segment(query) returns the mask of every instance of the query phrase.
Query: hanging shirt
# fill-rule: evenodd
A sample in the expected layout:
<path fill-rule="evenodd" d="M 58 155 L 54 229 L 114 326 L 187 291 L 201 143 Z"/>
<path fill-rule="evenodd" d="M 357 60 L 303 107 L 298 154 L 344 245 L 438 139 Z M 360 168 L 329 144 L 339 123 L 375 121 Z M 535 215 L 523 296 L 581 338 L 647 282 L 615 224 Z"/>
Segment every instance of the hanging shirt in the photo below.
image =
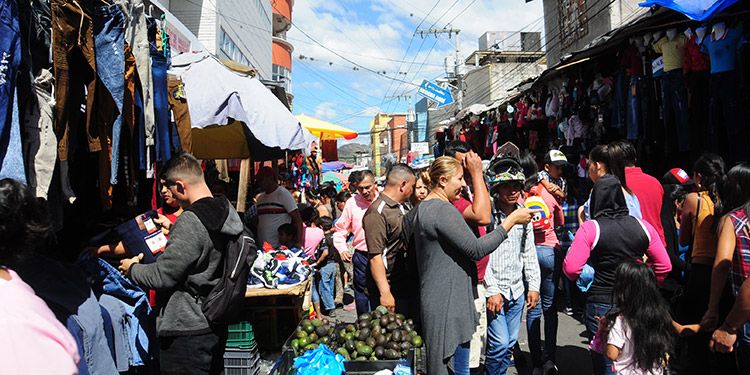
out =
<path fill-rule="evenodd" d="M 735 70 L 735 59 L 738 50 L 744 42 L 744 38 L 742 34 L 739 30 L 727 28 L 722 36 L 717 36 L 713 33 L 704 39 L 701 51 L 710 55 L 711 69 L 712 74 Z"/>
<path fill-rule="evenodd" d="M 624 50 L 621 59 L 621 66 L 626 68 L 627 75 L 633 77 L 639 77 L 643 76 L 643 63 L 641 55 L 637 46 L 633 44 L 631 44 Z"/>
<path fill-rule="evenodd" d="M 701 52 L 702 45 L 698 44 L 695 35 L 688 39 L 685 45 L 685 52 L 683 58 L 683 71 L 686 75 L 690 72 L 704 71 L 711 69 L 710 57 L 705 53 Z"/>
<path fill-rule="evenodd" d="M 654 44 L 654 51 L 663 55 L 664 63 L 664 71 L 667 72 L 678 69 L 682 69 L 683 65 L 684 50 L 686 41 L 686 37 L 682 34 L 678 34 L 670 41 L 666 36 L 662 38 Z"/>

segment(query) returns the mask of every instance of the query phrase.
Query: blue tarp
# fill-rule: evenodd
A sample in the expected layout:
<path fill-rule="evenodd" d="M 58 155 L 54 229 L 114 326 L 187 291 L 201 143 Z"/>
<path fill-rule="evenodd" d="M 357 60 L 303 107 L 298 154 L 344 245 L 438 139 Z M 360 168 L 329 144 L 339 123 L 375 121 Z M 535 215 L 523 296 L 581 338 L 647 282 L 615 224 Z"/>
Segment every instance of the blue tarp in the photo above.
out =
<path fill-rule="evenodd" d="M 642 7 L 650 7 L 654 5 L 660 5 L 672 9 L 685 15 L 691 19 L 698 21 L 703 21 L 711 18 L 726 8 L 739 1 L 740 0 L 648 0 L 638 5 Z"/>

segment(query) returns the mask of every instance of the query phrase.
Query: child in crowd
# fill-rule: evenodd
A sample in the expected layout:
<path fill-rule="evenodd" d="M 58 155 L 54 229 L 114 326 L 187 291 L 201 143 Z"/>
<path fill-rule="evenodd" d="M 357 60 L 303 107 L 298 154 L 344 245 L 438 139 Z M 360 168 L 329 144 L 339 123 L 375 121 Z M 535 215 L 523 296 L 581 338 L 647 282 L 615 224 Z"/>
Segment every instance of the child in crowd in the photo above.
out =
<path fill-rule="evenodd" d="M 316 271 L 314 281 L 312 293 L 312 300 L 315 311 L 316 317 L 320 318 L 324 315 L 331 317 L 335 317 L 334 288 L 335 284 L 337 259 L 340 255 L 335 249 L 333 245 L 333 234 L 329 232 L 320 243 L 316 255 L 314 266 Z M 320 222 L 323 231 L 328 231 L 333 225 L 333 220 L 329 217 L 321 217 Z M 321 310 L 321 300 L 323 305 L 323 310 Z"/>
<path fill-rule="evenodd" d="M 629 261 L 621 264 L 617 267 L 612 292 L 612 300 L 615 306 L 600 322 L 601 343 L 606 345 L 606 356 L 613 361 L 615 374 L 642 375 L 664 375 L 669 356 L 674 346 L 677 332 L 671 319 L 669 309 L 658 289 L 656 276 L 651 267 L 641 262 Z"/>
<path fill-rule="evenodd" d="M 551 193 L 561 202 L 565 197 L 567 189 L 567 185 L 565 180 L 563 177 L 563 167 L 568 164 L 565 154 L 558 150 L 551 150 L 545 155 L 544 162 L 544 170 L 539 172 L 539 178 L 546 189 Z"/>
<path fill-rule="evenodd" d="M 315 253 L 325 236 L 324 230 L 319 225 L 321 218 L 318 213 L 318 210 L 313 207 L 307 206 L 301 210 L 301 217 L 305 225 L 304 229 L 305 233 L 304 250 L 305 253 L 308 258 L 315 258 Z"/>
<path fill-rule="evenodd" d="M 296 246 L 297 229 L 294 225 L 290 223 L 282 224 L 278 229 L 279 241 L 281 245 L 291 250 L 295 248 Z"/>

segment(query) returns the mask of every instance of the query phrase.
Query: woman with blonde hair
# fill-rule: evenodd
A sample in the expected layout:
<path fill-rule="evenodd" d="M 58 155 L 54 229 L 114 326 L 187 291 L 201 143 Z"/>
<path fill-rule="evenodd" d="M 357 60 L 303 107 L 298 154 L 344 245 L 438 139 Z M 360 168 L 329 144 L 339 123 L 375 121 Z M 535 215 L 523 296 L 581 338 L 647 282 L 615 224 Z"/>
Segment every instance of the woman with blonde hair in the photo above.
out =
<path fill-rule="evenodd" d="M 479 318 L 474 308 L 477 274 L 476 262 L 496 249 L 507 237 L 507 231 L 515 225 L 529 223 L 536 211 L 523 208 L 515 211 L 494 231 L 480 238 L 476 237 L 452 202 L 459 199 L 461 190 L 466 187 L 461 162 L 451 157 L 440 157 L 434 161 L 428 172 L 430 194 L 418 205 L 413 227 L 420 280 L 422 319 L 428 356 L 428 372 L 435 375 L 448 375 L 448 361 L 452 360 L 455 375 L 469 375 L 469 343 Z"/>

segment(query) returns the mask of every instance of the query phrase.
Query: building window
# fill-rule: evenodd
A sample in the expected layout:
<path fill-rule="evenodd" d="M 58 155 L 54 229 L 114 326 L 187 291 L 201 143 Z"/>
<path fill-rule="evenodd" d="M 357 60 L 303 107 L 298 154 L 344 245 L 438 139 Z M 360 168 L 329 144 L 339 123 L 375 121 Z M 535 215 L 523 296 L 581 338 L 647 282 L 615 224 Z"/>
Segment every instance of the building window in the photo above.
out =
<path fill-rule="evenodd" d="M 291 92 L 291 71 L 283 66 L 273 64 L 272 69 L 272 80 L 280 83 L 287 93 Z"/>
<path fill-rule="evenodd" d="M 239 48 L 235 43 L 223 29 L 221 29 L 220 36 L 220 43 L 219 47 L 222 57 L 226 58 L 245 65 L 251 66 L 249 61 L 242 53 Z"/>
<path fill-rule="evenodd" d="M 588 34 L 587 13 L 587 0 L 558 0 L 558 15 L 560 34 L 560 41 L 561 49 L 564 50 L 583 37 Z"/>

